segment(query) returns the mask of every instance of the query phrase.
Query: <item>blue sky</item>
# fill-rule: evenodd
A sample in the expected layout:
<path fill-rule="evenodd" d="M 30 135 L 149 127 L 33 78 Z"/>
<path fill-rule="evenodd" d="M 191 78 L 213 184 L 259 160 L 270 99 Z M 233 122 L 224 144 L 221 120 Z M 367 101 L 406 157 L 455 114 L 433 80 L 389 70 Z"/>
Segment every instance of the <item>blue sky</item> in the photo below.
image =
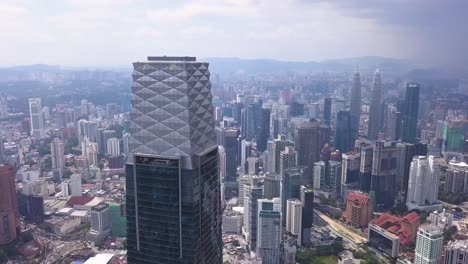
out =
<path fill-rule="evenodd" d="M 131 0 L 0 0 L 0 31 L 2 35 L 0 46 L 1 65 L 42 63 L 67 65 L 108 64 L 123 64 L 143 59 L 148 55 L 194 55 L 200 57 L 214 57 L 269 58 L 284 60 L 312 61 L 356 56 L 375 55 L 409 59 L 428 65 L 466 67 L 468 38 L 467 20 L 468 1 L 404 0 L 381 1 L 337 0 L 326 1 L 314 0 L 203 0 L 195 1 Z"/>

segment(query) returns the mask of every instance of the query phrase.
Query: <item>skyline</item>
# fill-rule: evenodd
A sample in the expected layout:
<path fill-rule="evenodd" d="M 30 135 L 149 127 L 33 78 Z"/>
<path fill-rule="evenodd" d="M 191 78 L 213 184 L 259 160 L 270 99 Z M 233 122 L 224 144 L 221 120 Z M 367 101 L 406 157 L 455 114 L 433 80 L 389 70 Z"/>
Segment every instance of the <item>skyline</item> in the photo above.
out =
<path fill-rule="evenodd" d="M 434 1 L 415 1 L 408 3 L 404 1 L 367 2 L 355 1 L 343 2 L 305 1 L 298 0 L 282 1 L 244 0 L 240 1 L 224 0 L 182 1 L 175 3 L 168 1 L 158 1 L 158 5 L 146 0 L 131 1 L 123 0 L 79 1 L 75 0 L 35 2 L 25 0 L 15 1 L 7 0 L 0 3 L 0 27 L 6 40 L 0 44 L 0 51 L 4 59 L 0 65 L 5 66 L 41 63 L 67 65 L 122 64 L 142 58 L 147 54 L 177 54 L 196 55 L 201 58 L 214 57 L 236 57 L 248 59 L 268 58 L 290 61 L 316 61 L 363 56 L 380 56 L 412 60 L 420 65 L 449 68 L 459 70 L 468 68 L 463 63 L 468 57 L 463 48 L 468 42 L 468 29 L 459 26 L 468 22 L 462 13 L 468 5 L 465 1 L 453 1 L 449 3 Z M 13 56 L 9 55 L 10 50 L 22 50 Z"/>

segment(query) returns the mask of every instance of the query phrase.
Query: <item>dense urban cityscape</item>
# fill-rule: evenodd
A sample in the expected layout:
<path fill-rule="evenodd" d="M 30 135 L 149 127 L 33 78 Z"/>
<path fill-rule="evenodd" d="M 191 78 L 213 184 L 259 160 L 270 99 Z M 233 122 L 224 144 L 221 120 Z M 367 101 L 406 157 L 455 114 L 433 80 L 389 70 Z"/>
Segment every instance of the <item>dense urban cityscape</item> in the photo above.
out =
<path fill-rule="evenodd" d="M 450 3 L 431 1 L 345 1 L 306 1 L 194 0 L 177 2 L 123 1 L 45 1 L 43 5 L 24 0 L 16 2 L 0 2 L 0 27 L 2 32 L 0 72 L 0 264 L 442 264 L 468 264 L 468 88 L 466 4 L 457 0 Z"/>

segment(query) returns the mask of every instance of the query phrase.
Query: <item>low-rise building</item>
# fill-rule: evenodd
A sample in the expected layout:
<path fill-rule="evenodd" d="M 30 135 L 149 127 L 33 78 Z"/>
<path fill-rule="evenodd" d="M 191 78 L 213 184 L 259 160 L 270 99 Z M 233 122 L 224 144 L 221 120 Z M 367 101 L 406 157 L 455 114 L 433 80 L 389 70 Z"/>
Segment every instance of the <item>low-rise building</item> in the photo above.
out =
<path fill-rule="evenodd" d="M 348 224 L 357 227 L 365 227 L 369 224 L 372 212 L 371 210 L 372 208 L 371 202 L 368 196 L 364 194 L 356 192 L 350 192 L 347 198 L 346 205 L 346 209 L 342 216 L 344 221 Z"/>
<path fill-rule="evenodd" d="M 46 220 L 45 219 L 45 223 L 51 228 L 51 230 L 54 234 L 61 235 L 65 235 L 70 233 L 79 227 L 81 223 L 81 219 L 80 218 L 72 217 L 62 217 L 56 216 Z"/>

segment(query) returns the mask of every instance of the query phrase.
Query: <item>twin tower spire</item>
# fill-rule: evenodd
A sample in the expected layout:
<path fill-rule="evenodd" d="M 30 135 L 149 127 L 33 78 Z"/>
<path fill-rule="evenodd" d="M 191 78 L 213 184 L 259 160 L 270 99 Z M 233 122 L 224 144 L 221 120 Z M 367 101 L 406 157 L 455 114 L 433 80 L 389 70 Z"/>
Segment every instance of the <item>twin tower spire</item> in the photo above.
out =
<path fill-rule="evenodd" d="M 381 109 L 381 79 L 379 69 L 376 69 L 373 82 L 371 100 L 369 120 L 368 131 L 368 139 L 377 139 L 378 135 L 381 125 L 380 115 Z M 361 79 L 359 71 L 358 65 L 356 65 L 356 70 L 353 77 L 350 100 L 350 109 L 351 115 L 355 118 L 355 122 L 360 123 L 361 105 Z"/>

